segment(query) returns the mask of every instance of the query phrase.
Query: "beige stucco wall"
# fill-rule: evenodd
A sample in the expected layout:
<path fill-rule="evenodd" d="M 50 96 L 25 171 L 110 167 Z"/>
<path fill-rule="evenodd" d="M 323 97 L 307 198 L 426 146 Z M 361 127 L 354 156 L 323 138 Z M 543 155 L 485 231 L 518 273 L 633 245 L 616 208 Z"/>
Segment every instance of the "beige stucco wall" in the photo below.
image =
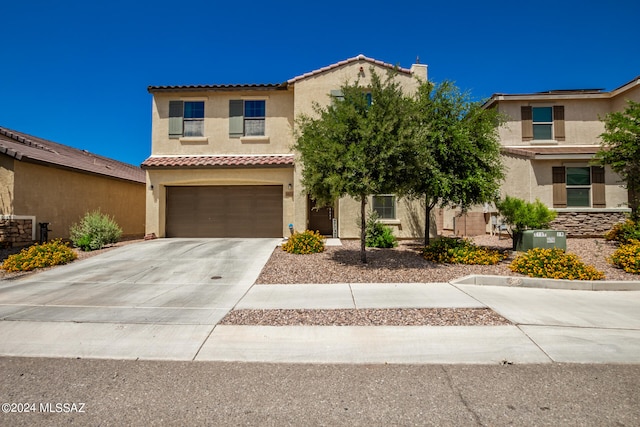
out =
<path fill-rule="evenodd" d="M 611 111 L 622 111 L 628 106 L 627 101 L 630 100 L 636 102 L 640 102 L 640 84 L 637 84 L 629 90 L 628 90 L 614 97 L 611 101 Z"/>
<path fill-rule="evenodd" d="M 288 90 L 266 90 L 264 91 L 216 91 L 165 93 L 161 92 L 154 95 L 152 115 L 152 154 L 160 156 L 173 155 L 252 154 L 284 154 L 291 153 L 293 120 L 293 92 Z M 266 116 L 264 137 L 229 138 L 229 102 L 233 99 L 265 100 Z M 205 101 L 204 137 L 172 139 L 168 137 L 168 122 L 169 104 L 170 100 L 197 101 Z"/>
<path fill-rule="evenodd" d="M 507 170 L 507 175 L 501 190 L 501 198 L 507 195 L 533 202 L 538 199 L 549 207 L 553 206 L 552 166 L 565 166 L 570 167 L 589 166 L 588 160 L 579 161 L 559 160 L 537 160 L 531 161 L 509 156 L 502 156 Z M 626 208 L 627 190 L 621 185 L 619 176 L 608 167 L 605 167 L 605 185 L 606 209 L 617 209 Z M 567 208 L 562 210 L 573 211 L 577 208 Z"/>
<path fill-rule="evenodd" d="M 123 230 L 123 237 L 141 237 L 144 232 L 145 207 L 144 202 L 144 184 L 125 181 L 19 161 L 14 161 L 15 174 L 13 215 L 31 215 L 36 217 L 36 222 L 49 222 L 49 238 L 68 238 L 70 225 L 79 221 L 86 212 L 97 210 L 112 216 Z"/>
<path fill-rule="evenodd" d="M 416 238 L 424 236 L 424 228 L 425 224 L 424 217 L 424 206 L 420 201 L 404 199 L 396 199 L 396 219 L 392 220 L 379 220 L 392 229 L 394 236 L 401 239 Z M 350 239 L 355 239 L 360 238 L 360 211 L 361 207 L 360 202 L 350 197 L 339 199 L 337 210 L 338 219 L 339 237 Z M 367 215 L 372 211 L 372 197 L 368 197 L 366 209 Z"/>
<path fill-rule="evenodd" d="M 317 102 L 320 106 L 327 106 L 332 100 L 330 94 L 332 90 L 339 90 L 346 82 L 351 84 L 359 79 L 359 83 L 364 87 L 370 84 L 372 63 L 361 60 L 295 82 L 294 114 L 296 118 L 303 114 L 313 116 L 313 103 Z M 406 201 L 402 201 L 397 204 L 397 220 L 387 222 L 398 238 L 419 237 L 423 235 L 424 213 L 420 214 L 423 210 L 418 201 L 408 205 Z M 338 232 L 340 238 L 359 238 L 358 220 L 360 216 L 360 203 L 350 198 L 343 198 L 337 202 L 335 209 L 338 220 Z M 408 75 L 404 73 L 397 74 L 396 78 L 406 93 L 411 93 L 416 90 L 419 84 L 418 78 L 425 82 L 427 78 L 427 70 L 426 65 L 413 65 L 414 75 Z M 296 195 L 299 202 L 295 204 L 295 215 L 296 223 L 308 223 L 305 192 L 301 182 L 301 167 L 297 168 L 294 180 L 297 191 Z M 384 78 L 389 69 L 375 64 L 373 68 L 378 75 Z M 370 202 L 366 209 L 370 210 Z"/>
<path fill-rule="evenodd" d="M 158 237 L 165 237 L 166 215 L 166 186 L 205 185 L 283 185 L 283 221 L 282 225 L 283 237 L 289 234 L 288 224 L 295 223 L 294 214 L 294 203 L 306 203 L 306 196 L 302 202 L 296 192 L 288 189 L 288 185 L 293 183 L 293 168 L 287 168 L 203 169 L 147 170 L 146 217 L 146 234 L 154 234 Z"/>
<path fill-rule="evenodd" d="M 565 141 L 561 141 L 560 145 L 598 145 L 600 141 L 599 136 L 604 130 L 604 126 L 600 119 L 610 111 L 610 101 L 606 99 L 565 99 L 561 100 L 537 101 L 501 101 L 499 105 L 499 111 L 507 117 L 507 122 L 499 129 L 499 133 L 502 145 L 509 146 L 524 146 L 540 144 L 545 144 L 537 141 L 522 141 L 521 106 L 545 107 L 560 105 L 564 106 L 565 116 Z"/>
<path fill-rule="evenodd" d="M 0 215 L 14 215 L 13 197 L 14 193 L 14 159 L 8 156 L 0 154 Z"/>

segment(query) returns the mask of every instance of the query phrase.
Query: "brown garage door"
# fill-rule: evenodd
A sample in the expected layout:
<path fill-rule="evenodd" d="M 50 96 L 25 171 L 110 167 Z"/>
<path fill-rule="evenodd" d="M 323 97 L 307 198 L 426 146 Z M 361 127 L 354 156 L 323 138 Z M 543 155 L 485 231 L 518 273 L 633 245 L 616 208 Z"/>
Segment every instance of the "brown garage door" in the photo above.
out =
<path fill-rule="evenodd" d="M 178 186 L 167 187 L 166 232 L 167 237 L 282 237 L 283 205 L 282 186 Z"/>

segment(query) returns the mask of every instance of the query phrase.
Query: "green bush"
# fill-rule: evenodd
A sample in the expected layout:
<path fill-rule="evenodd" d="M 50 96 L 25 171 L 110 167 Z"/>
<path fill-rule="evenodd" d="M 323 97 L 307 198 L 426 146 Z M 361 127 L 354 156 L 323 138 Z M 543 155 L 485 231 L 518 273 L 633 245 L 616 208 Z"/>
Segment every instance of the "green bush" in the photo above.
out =
<path fill-rule="evenodd" d="M 89 251 L 101 249 L 106 245 L 118 242 L 122 234 L 122 230 L 115 221 L 114 219 L 98 210 L 93 212 L 87 212 L 78 224 L 73 224 L 70 229 L 70 238 L 74 245 L 85 251 Z"/>
<path fill-rule="evenodd" d="M 515 233 L 528 229 L 541 229 L 548 228 L 551 221 L 556 218 L 557 212 L 551 210 L 545 205 L 537 199 L 534 203 L 527 202 L 518 198 L 506 196 L 505 199 L 496 203 L 498 211 L 505 221 L 512 229 Z"/>
<path fill-rule="evenodd" d="M 584 264 L 577 255 L 564 252 L 562 249 L 552 248 L 554 249 L 534 248 L 517 257 L 510 265 L 510 270 L 533 277 L 557 279 L 582 280 L 599 280 L 604 278 L 604 273 L 598 270 L 594 266 Z"/>
<path fill-rule="evenodd" d="M 615 224 L 604 236 L 605 239 L 611 241 L 616 241 L 620 243 L 628 243 L 634 240 L 640 240 L 640 225 L 630 219 L 628 219 L 624 222 Z"/>
<path fill-rule="evenodd" d="M 631 240 L 626 243 L 622 244 L 612 255 L 609 260 L 611 263 L 629 273 L 636 274 L 640 274 L 640 240 Z"/>
<path fill-rule="evenodd" d="M 324 251 L 324 237 L 317 232 L 314 232 L 306 229 L 304 232 L 296 232 L 282 245 L 282 249 L 287 252 L 295 254 L 310 254 L 322 252 Z"/>
<path fill-rule="evenodd" d="M 16 254 L 11 255 L 3 261 L 2 268 L 9 272 L 22 271 L 30 271 L 39 268 L 49 267 L 56 265 L 65 264 L 77 258 L 77 254 L 59 239 L 46 243 L 33 245 Z"/>
<path fill-rule="evenodd" d="M 477 246 L 468 240 L 444 237 L 435 241 L 423 249 L 423 257 L 429 261 L 440 263 L 462 264 L 475 265 L 494 265 L 507 258 L 505 253 L 495 250 Z"/>
<path fill-rule="evenodd" d="M 378 214 L 374 211 L 369 216 L 366 222 L 366 239 L 365 243 L 367 247 L 384 248 L 392 248 L 397 246 L 397 240 L 393 234 L 391 228 L 377 221 L 379 220 Z"/>

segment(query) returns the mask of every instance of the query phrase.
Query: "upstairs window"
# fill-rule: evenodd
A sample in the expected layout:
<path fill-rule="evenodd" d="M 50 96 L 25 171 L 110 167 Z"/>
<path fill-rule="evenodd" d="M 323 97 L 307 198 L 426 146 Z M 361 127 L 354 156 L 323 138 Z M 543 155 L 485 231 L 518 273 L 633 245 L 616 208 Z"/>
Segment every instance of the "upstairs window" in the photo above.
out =
<path fill-rule="evenodd" d="M 543 107 L 521 106 L 522 137 L 523 141 L 565 141 L 565 131 L 564 106 Z"/>
<path fill-rule="evenodd" d="M 232 138 L 237 138 L 245 136 L 265 136 L 266 100 L 230 100 L 229 105 L 229 136 Z"/>
<path fill-rule="evenodd" d="M 377 213 L 380 219 L 396 219 L 396 200 L 395 196 L 391 195 L 377 195 L 373 196 L 372 205 L 373 210 Z"/>
<path fill-rule="evenodd" d="M 344 101 L 344 94 L 342 90 L 331 90 L 330 92 L 330 96 L 336 101 Z M 373 103 L 372 93 L 370 92 L 364 92 L 367 104 L 370 107 Z"/>
<path fill-rule="evenodd" d="M 534 107 L 532 110 L 532 115 L 533 137 L 534 140 L 553 140 L 553 112 L 552 107 Z"/>
<path fill-rule="evenodd" d="M 169 138 L 192 137 L 200 137 L 204 136 L 204 101 L 170 101 L 169 108 Z"/>

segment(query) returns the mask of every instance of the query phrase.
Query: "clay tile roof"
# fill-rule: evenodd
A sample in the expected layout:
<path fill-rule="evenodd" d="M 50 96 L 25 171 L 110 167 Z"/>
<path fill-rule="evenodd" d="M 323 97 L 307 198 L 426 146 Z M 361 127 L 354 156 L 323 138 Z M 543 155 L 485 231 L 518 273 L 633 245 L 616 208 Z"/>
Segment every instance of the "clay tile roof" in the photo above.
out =
<path fill-rule="evenodd" d="M 21 161 L 45 164 L 72 170 L 91 173 L 134 182 L 145 183 L 145 173 L 141 168 L 109 158 L 93 154 L 86 151 L 67 146 L 6 128 L 0 126 L 0 153 L 7 155 Z"/>
<path fill-rule="evenodd" d="M 360 55 L 344 60 L 304 74 L 295 77 L 291 79 L 289 79 L 287 83 L 292 84 L 300 80 L 317 75 L 348 64 L 360 61 L 362 61 L 377 65 L 391 69 L 397 68 L 392 64 L 386 63 L 382 61 L 367 57 L 361 54 Z M 411 71 L 409 69 L 398 67 L 399 72 L 407 74 L 411 74 Z"/>
<path fill-rule="evenodd" d="M 226 167 L 244 167 L 248 166 L 257 167 L 293 166 L 294 162 L 294 154 L 284 154 L 280 155 L 222 155 L 200 156 L 151 156 L 142 163 L 142 168 L 165 168 L 178 167 L 193 168 Z"/>
<path fill-rule="evenodd" d="M 286 83 L 279 83 L 277 84 L 225 84 L 203 85 L 174 85 L 152 86 L 148 86 L 147 90 L 151 93 L 160 92 L 191 91 L 206 90 L 224 91 L 245 90 L 279 90 L 286 89 L 287 85 Z"/>

